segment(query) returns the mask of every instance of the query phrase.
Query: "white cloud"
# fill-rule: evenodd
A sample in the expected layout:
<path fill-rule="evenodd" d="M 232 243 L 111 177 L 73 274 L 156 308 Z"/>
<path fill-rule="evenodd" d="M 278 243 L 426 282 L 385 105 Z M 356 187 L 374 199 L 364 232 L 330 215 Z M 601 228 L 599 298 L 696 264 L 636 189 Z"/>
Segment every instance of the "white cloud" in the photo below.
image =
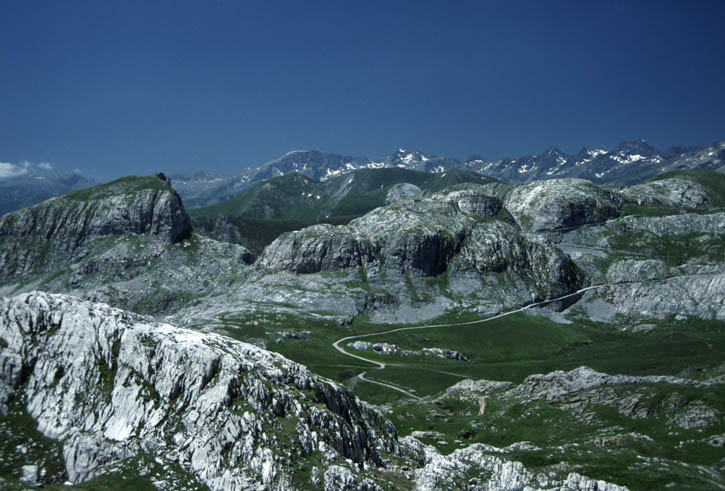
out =
<path fill-rule="evenodd" d="M 26 160 L 17 164 L 4 162 L 0 162 L 0 179 L 3 179 L 21 176 L 33 173 L 49 171 L 54 168 L 53 164 L 49 162 L 42 162 L 35 164 Z"/>
<path fill-rule="evenodd" d="M 22 165 L 26 163 L 18 165 L 10 163 L 0 162 L 0 179 L 20 176 L 23 175 L 28 174 L 28 166 Z"/>

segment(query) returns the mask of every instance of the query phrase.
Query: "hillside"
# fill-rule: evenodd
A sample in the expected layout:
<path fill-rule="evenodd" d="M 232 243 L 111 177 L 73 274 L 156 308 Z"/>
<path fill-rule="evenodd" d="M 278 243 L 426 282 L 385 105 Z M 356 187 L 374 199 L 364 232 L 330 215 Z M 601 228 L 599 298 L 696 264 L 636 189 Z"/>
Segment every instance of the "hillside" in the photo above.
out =
<path fill-rule="evenodd" d="M 423 192 L 439 190 L 449 186 L 462 183 L 481 184 L 496 184 L 495 180 L 462 169 L 436 174 L 398 168 L 384 168 L 359 170 L 321 182 L 296 173 L 270 179 L 251 188 L 228 200 L 209 206 L 190 210 L 195 227 L 212 238 L 239 243 L 258 253 L 281 233 L 298 229 L 317 223 L 343 224 L 372 210 L 404 196 L 413 196 Z"/>
<path fill-rule="evenodd" d="M 670 173 L 627 188 L 602 187 L 578 178 L 544 180 L 513 187 L 467 172 L 422 173 L 405 169 L 370 169 L 318 182 L 296 174 L 266 181 L 220 207 L 242 223 L 268 224 L 267 241 L 256 258 L 241 245 L 212 239 L 192 230 L 181 200 L 163 176 L 131 177 L 43 202 L 0 218 L 0 289 L 0 478 L 13 490 L 22 481 L 54 485 L 70 480 L 83 489 L 120 485 L 224 489 L 260 486 L 275 489 L 438 489 L 442 487 L 572 489 L 717 489 L 722 486 L 723 378 L 725 268 L 723 190 L 720 174 L 698 171 Z M 361 210 L 376 205 L 360 216 L 338 214 L 339 225 L 305 222 L 331 210 Z M 282 234 L 271 223 L 294 224 L 294 229 Z M 639 455 L 641 466 L 627 465 Z"/>

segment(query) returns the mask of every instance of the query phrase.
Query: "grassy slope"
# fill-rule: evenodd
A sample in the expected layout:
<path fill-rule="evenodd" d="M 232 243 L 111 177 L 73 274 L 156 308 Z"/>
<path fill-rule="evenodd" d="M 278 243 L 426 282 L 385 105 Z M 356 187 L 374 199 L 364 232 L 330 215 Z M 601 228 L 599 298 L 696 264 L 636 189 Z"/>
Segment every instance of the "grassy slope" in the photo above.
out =
<path fill-rule="evenodd" d="M 476 442 L 504 446 L 520 441 L 530 441 L 543 450 L 517 453 L 512 456 L 534 467 L 569 461 L 573 470 L 640 489 L 660 488 L 674 481 L 680 488 L 708 489 L 707 480 L 691 465 L 714 465 L 721 451 L 704 443 L 704 436 L 725 431 L 725 423 L 717 424 L 704 433 L 698 430 L 679 430 L 668 426 L 666 418 L 658 415 L 642 420 L 624 417 L 608 406 L 591 406 L 599 422 L 585 425 L 571 416 L 570 410 L 542 402 L 523 404 L 489 397 L 485 415 L 477 416 L 478 405 L 455 399 L 409 401 L 399 392 L 355 380 L 354 375 L 366 370 L 367 377 L 415 390 L 419 395 L 434 395 L 464 378 L 520 382 L 529 374 L 572 369 L 585 364 L 606 373 L 640 375 L 664 374 L 702 378 L 718 372 L 725 347 L 725 324 L 719 322 L 666 320 L 653 323 L 658 327 L 650 334 L 621 332 L 616 328 L 630 324 L 624 319 L 614 326 L 584 321 L 560 325 L 542 317 L 517 314 L 481 324 L 403 332 L 367 338 L 366 341 L 394 343 L 406 350 L 433 346 L 459 350 L 470 358 L 470 362 L 405 357 L 347 350 L 386 362 L 388 366 L 381 371 L 364 362 L 348 358 L 333 350 L 330 344 L 344 335 L 384 331 L 396 326 L 373 325 L 359 318 L 349 327 L 276 315 L 265 316 L 255 325 L 252 318 L 227 318 L 227 334 L 242 339 L 265 340 L 268 348 L 306 365 L 313 371 L 348 385 L 364 400 L 393 407 L 390 416 L 402 436 L 419 429 L 441 432 L 442 436 L 424 440 L 445 452 Z M 646 386 L 623 387 L 623 397 L 640 388 L 650 394 L 646 404 L 655 405 L 674 389 L 688 400 L 699 400 L 722 411 L 725 391 L 721 385 L 706 390 L 652 383 Z M 289 339 L 281 343 L 275 342 L 277 330 L 310 331 L 309 339 Z M 667 468 L 647 467 L 635 468 L 626 464 L 637 458 L 661 459 Z M 448 315 L 434 321 L 444 323 L 474 320 L 474 315 Z M 654 439 L 650 442 L 630 433 L 644 434 Z M 599 439 L 599 446 L 591 446 L 592 439 Z"/>
<path fill-rule="evenodd" d="M 149 189 L 154 190 L 167 191 L 171 187 L 165 182 L 153 174 L 148 176 L 128 176 L 100 185 L 62 195 L 62 198 L 79 201 L 86 201 L 104 198 L 113 195 L 124 194 L 128 194 Z"/>

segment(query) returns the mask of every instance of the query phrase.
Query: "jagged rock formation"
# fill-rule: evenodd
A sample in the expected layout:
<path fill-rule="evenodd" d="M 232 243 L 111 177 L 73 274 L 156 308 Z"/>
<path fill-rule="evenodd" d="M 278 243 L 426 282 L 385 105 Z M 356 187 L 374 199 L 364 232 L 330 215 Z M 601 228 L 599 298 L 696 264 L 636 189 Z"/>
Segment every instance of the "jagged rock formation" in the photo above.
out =
<path fill-rule="evenodd" d="M 608 374 L 583 366 L 570 370 L 528 375 L 521 383 L 484 380 L 464 380 L 445 390 L 435 400 L 435 408 L 464 408 L 465 422 L 473 419 L 467 432 L 459 434 L 459 438 L 473 435 L 479 443 L 468 445 L 447 455 L 403 437 L 400 447 L 418 457 L 421 467 L 415 471 L 417 486 L 429 489 L 439 488 L 451 480 L 468 479 L 472 489 L 524 489 L 525 485 L 538 489 L 619 489 L 611 484 L 583 477 L 581 473 L 603 476 L 597 469 L 609 469 L 611 464 L 617 465 L 623 455 L 637 455 L 644 463 L 633 472 L 612 481 L 631 484 L 633 489 L 663 487 L 676 482 L 681 487 L 719 489 L 723 483 L 717 456 L 710 457 L 709 442 L 716 441 L 722 431 L 722 395 L 725 385 L 722 366 L 706 374 L 690 373 L 698 378 L 657 375 L 636 376 Z M 664 454 L 662 450 L 687 440 L 691 454 L 687 456 L 678 453 Z M 422 441 L 450 440 L 451 435 L 417 432 L 412 435 Z M 533 471 L 512 460 L 514 456 L 525 462 L 547 462 L 553 467 L 539 466 Z M 491 474 L 476 475 L 479 469 L 491 469 Z M 515 440 L 522 435 L 529 436 L 530 441 Z M 471 418 L 477 409 L 479 417 Z M 487 442 L 497 442 L 496 448 Z"/>
<path fill-rule="evenodd" d="M 524 244 L 516 227 L 501 221 L 479 222 L 473 218 L 495 216 L 501 209 L 501 202 L 494 198 L 465 191 L 457 191 L 447 195 L 435 195 L 431 199 L 413 200 L 401 200 L 387 207 L 379 208 L 346 226 L 318 225 L 285 235 L 268 247 L 260 258 L 258 265 L 273 269 L 283 269 L 306 273 L 373 265 L 391 272 L 414 272 L 425 275 L 436 275 L 446 270 L 451 259 L 459 252 L 463 253 L 460 263 L 470 263 L 478 271 L 502 271 L 508 263 L 526 267 L 523 248 L 534 249 L 533 242 Z"/>
<path fill-rule="evenodd" d="M 325 463 L 351 461 L 360 466 L 381 464 L 379 452 L 392 452 L 397 448 L 395 429 L 376 411 L 347 392 L 278 355 L 213 334 L 204 334 L 161 324 L 99 304 L 92 304 L 68 296 L 32 293 L 0 301 L 0 413 L 4 414 L 11 399 L 19 398 L 43 435 L 61 441 L 68 480 L 79 482 L 112 469 L 119 462 L 148 452 L 168 463 L 178 463 L 212 489 L 246 489 L 252 486 L 286 490 L 294 485 L 292 471 L 299 459 L 310 457 Z"/>
<path fill-rule="evenodd" d="M 594 370 L 586 366 L 582 366 L 570 371 L 556 371 L 545 374 L 537 374 L 528 376 L 522 383 L 512 390 L 512 394 L 523 395 L 533 399 L 541 399 L 549 401 L 557 399 L 563 396 L 586 390 L 596 389 L 605 385 L 657 383 L 663 383 L 675 385 L 688 385 L 702 387 L 706 387 L 715 383 L 725 383 L 725 376 L 713 381 L 700 381 L 671 376 L 641 376 L 611 375 Z"/>
<path fill-rule="evenodd" d="M 603 190 L 590 182 L 580 179 L 556 179 L 536 182 L 516 187 L 507 195 L 504 205 L 522 228 L 533 232 L 573 227 L 593 223 L 599 223 L 618 216 L 621 200 L 613 193 Z"/>
<path fill-rule="evenodd" d="M 95 476 L 111 474 L 150 454 L 154 464 L 168 473 L 155 484 L 168 489 L 189 476 L 212 489 L 291 489 L 312 486 L 328 489 L 386 489 L 402 479 L 413 479 L 417 489 L 434 489 L 455 484 L 478 489 L 513 489 L 525 486 L 562 490 L 591 489 L 618 490 L 624 488 L 569 472 L 563 479 L 556 473 L 531 471 L 506 453 L 534 447 L 523 443 L 503 448 L 474 443 L 447 456 L 409 436 L 398 443 L 395 429 L 379 412 L 333 384 L 310 373 L 307 369 L 278 355 L 218 335 L 180 329 L 119 310 L 65 296 L 36 292 L 0 300 L 0 419 L 7 413 L 9 404 L 20 408 L 36 421 L 38 432 L 61 443 L 64 475 L 49 475 L 37 464 L 23 466 L 23 477 L 45 482 L 60 479 L 78 483 Z M 576 379 L 582 370 L 597 383 L 584 383 L 563 392 L 618 383 L 634 383 L 651 377 L 610 380 L 604 375 L 582 369 L 573 374 L 554 374 L 545 380 Z M 462 382 L 455 387 L 460 391 L 501 391 L 511 384 Z M 395 464 L 383 472 L 369 472 L 394 458 Z M 696 408 L 702 418 L 712 418 L 703 404 Z M 680 379 L 660 377 L 653 382 L 680 383 Z M 529 378 L 521 387 L 532 386 Z"/>
<path fill-rule="evenodd" d="M 594 324 L 579 328 L 554 326 L 556 356 L 570 369 L 598 338 L 662 342 L 663 330 L 698 326 L 691 318 L 725 320 L 725 218 L 716 186 L 677 175 L 616 192 L 574 178 L 514 187 L 497 182 L 411 189 L 386 188 L 364 171 L 328 186 L 330 203 L 354 188 L 368 191 L 363 208 L 398 193 L 392 202 L 342 226 L 317 225 L 284 235 L 265 249 L 256 265 L 246 248 L 185 232 L 189 220 L 166 179 L 151 177 L 59 198 L 0 219 L 0 262 L 4 267 L 1 294 L 38 288 L 64 292 L 141 312 L 173 314 L 175 320 L 205 331 L 219 330 L 288 353 L 314 346 L 319 329 L 331 332 L 365 312 L 367 321 L 409 323 L 460 312 L 499 313 L 534 301 L 563 296 L 592 283 L 608 283 L 573 297 L 536 313 L 564 323 L 586 318 Z M 34 418 L 42 434 L 55 438 L 62 449 L 62 471 L 50 469 L 44 460 L 29 459 L 12 468 L 29 481 L 71 480 L 150 466 L 171 476 L 162 487 L 174 490 L 182 479 L 216 488 L 263 486 L 272 488 L 379 489 L 408 478 L 423 490 L 451 486 L 472 488 L 619 489 L 578 474 L 608 476 L 582 459 L 605 456 L 609 466 L 638 446 L 664 437 L 650 455 L 670 452 L 678 439 L 693 447 L 722 435 L 722 377 L 688 379 L 692 372 L 678 371 L 681 377 L 608 375 L 586 368 L 535 375 L 522 364 L 516 368 L 520 382 L 465 381 L 421 402 L 426 409 L 410 407 L 413 420 L 441 418 L 434 431 L 411 433 L 424 440 L 432 439 L 445 453 L 406 438 L 399 456 L 393 429 L 380 414 L 331 383 L 276 355 L 220 336 L 181 330 L 113 309 L 62 296 L 34 293 L 0 302 L 0 376 L 0 442 L 12 431 L 13 418 Z M 436 349 L 427 339 L 409 350 L 404 336 L 393 344 L 357 342 L 358 347 L 389 349 L 407 365 L 434 358 L 441 375 L 457 376 L 445 366 L 449 359 L 472 373 L 480 367 L 482 351 L 452 342 Z M 665 461 L 699 484 L 697 473 L 717 473 L 711 461 L 690 471 L 688 461 Z M 324 201 L 308 189 L 309 179 L 289 175 L 285 181 L 306 189 L 289 195 L 314 203 Z M 707 322 L 700 344 L 717 353 L 719 328 Z M 504 326 L 529 322 L 524 313 L 502 320 Z M 532 351 L 537 367 L 550 352 L 537 346 Z M 436 178 L 441 186 L 461 178 L 443 171 Z M 263 216 L 277 216 L 260 200 Z M 415 174 L 405 169 L 386 169 L 394 173 Z M 637 368 L 634 373 L 663 373 Z M 680 213 L 692 205 L 698 213 Z"/>

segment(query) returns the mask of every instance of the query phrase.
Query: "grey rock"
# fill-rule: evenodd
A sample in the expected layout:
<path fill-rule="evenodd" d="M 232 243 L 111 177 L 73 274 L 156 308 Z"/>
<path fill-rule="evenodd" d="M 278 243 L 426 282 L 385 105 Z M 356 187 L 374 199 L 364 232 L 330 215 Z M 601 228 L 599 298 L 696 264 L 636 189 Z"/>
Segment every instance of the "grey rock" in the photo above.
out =
<path fill-rule="evenodd" d="M 495 184 L 482 185 L 478 184 L 467 184 L 444 189 L 445 190 L 429 195 L 430 199 L 441 201 L 446 201 L 454 204 L 458 207 L 460 211 L 466 214 L 483 218 L 495 216 L 499 214 L 503 206 L 502 201 L 496 194 L 500 194 L 497 189 L 493 187 Z"/>
<path fill-rule="evenodd" d="M 276 240 L 264 250 L 258 261 L 257 265 L 265 268 L 286 270 L 304 274 L 358 267 L 371 262 L 376 258 L 376 252 L 374 246 L 364 238 L 353 234 L 345 227 L 338 227 L 324 224 L 309 227 L 301 231 L 285 234 Z"/>
<path fill-rule="evenodd" d="M 560 490 L 565 491 L 622 491 L 628 489 L 625 487 L 615 485 L 602 480 L 595 480 L 581 475 L 574 472 L 568 475 Z"/>
<path fill-rule="evenodd" d="M 610 265 L 607 271 L 607 283 L 616 283 L 627 282 L 634 279 L 643 280 L 659 279 L 668 277 L 671 273 L 670 269 L 662 260 L 648 259 L 643 260 L 628 259 L 617 261 Z"/>
<path fill-rule="evenodd" d="M 702 214 L 692 213 L 664 216 L 647 217 L 635 216 L 627 216 L 611 220 L 602 224 L 565 232 L 561 237 L 561 242 L 583 246 L 608 248 L 612 246 L 612 240 L 619 236 L 635 233 L 647 233 L 657 236 L 682 236 L 695 233 L 706 234 L 725 234 L 725 213 L 718 212 L 716 213 Z"/>
<path fill-rule="evenodd" d="M 283 235 L 265 248 L 257 264 L 264 268 L 289 270 L 299 273 L 310 273 L 376 265 L 392 273 L 401 274 L 407 272 L 426 275 L 436 275 L 445 271 L 448 261 L 459 249 L 466 231 L 473 223 L 472 217 L 457 212 L 455 205 L 431 200 L 399 200 L 388 206 L 379 208 L 345 226 L 318 225 Z"/>
<path fill-rule="evenodd" d="M 722 292 L 725 291 L 725 273 L 702 275 L 686 275 L 662 280 L 605 286 L 595 291 L 588 292 L 574 309 L 583 309 L 598 320 L 606 322 L 612 321 L 617 314 L 632 318 L 653 319 L 663 319 L 676 315 L 704 319 L 725 320 L 725 305 Z"/>
<path fill-rule="evenodd" d="M 514 188 L 507 196 L 504 205 L 522 228 L 533 232 L 574 227 L 594 223 L 599 223 L 618 216 L 621 199 L 615 194 L 600 188 L 589 181 L 578 179 L 556 179 L 535 182 Z"/>
<path fill-rule="evenodd" d="M 407 183 L 399 183 L 392 186 L 388 191 L 386 196 L 385 203 L 388 204 L 401 199 L 414 197 L 419 195 L 423 192 L 419 187 L 413 184 Z"/>
<path fill-rule="evenodd" d="M 443 348 L 434 348 L 423 348 L 422 351 L 425 354 L 430 355 L 437 358 L 453 360 L 460 361 L 469 361 L 469 359 L 459 352 L 454 350 L 451 350 Z"/>
<path fill-rule="evenodd" d="M 251 486 L 286 490 L 290 485 L 290 471 L 286 463 L 292 456 L 303 457 L 317 451 L 359 464 L 380 465 L 379 449 L 393 451 L 397 446 L 394 428 L 379 413 L 344 390 L 280 356 L 225 337 L 186 330 L 151 321 L 101 304 L 93 304 L 70 297 L 37 292 L 0 300 L 0 351 L 6 359 L 20 357 L 23 373 L 27 374 L 21 384 L 14 375 L 15 365 L 0 364 L 0 383 L 7 394 L 22 391 L 29 415 L 37 421 L 39 432 L 62 443 L 66 469 L 71 482 L 80 482 L 98 474 L 114 463 L 146 451 L 190 464 L 190 471 L 212 489 L 245 489 Z M 283 420 L 296 429 L 291 433 L 284 431 Z"/>
<path fill-rule="evenodd" d="M 62 262 L 69 252 L 73 252 L 88 242 L 102 237 L 125 234 L 148 234 L 167 244 L 175 243 L 189 236 L 191 232 L 190 220 L 184 209 L 179 196 L 166 182 L 155 176 L 142 178 L 126 178 L 98 187 L 53 198 L 33 206 L 0 217 L 0 238 L 4 239 L 5 245 L 0 252 L 0 265 L 4 278 L 27 275 L 42 268 L 51 267 L 53 261 Z"/>
<path fill-rule="evenodd" d="M 324 481 L 324 490 L 327 491 L 377 491 L 383 489 L 378 486 L 369 478 L 362 478 L 346 467 L 338 465 L 331 465 L 325 472 L 323 477 Z"/>
<path fill-rule="evenodd" d="M 705 205 L 709 199 L 707 192 L 700 184 L 693 180 L 682 177 L 672 177 L 636 185 L 622 189 L 620 193 L 626 200 L 641 205 L 657 205 L 678 208 L 696 208 Z"/>
<path fill-rule="evenodd" d="M 275 342 L 280 343 L 286 340 L 291 339 L 304 340 L 308 339 L 312 332 L 308 331 L 282 331 L 277 333 L 277 337 Z"/>
<path fill-rule="evenodd" d="M 717 435 L 708 438 L 707 441 L 708 444 L 714 447 L 723 448 L 725 448 L 725 435 Z"/>
<path fill-rule="evenodd" d="M 564 254 L 545 238 L 532 235 L 523 235 L 512 225 L 498 220 L 480 225 L 471 232 L 460 252 L 452 263 L 449 276 L 454 288 L 459 280 L 459 274 L 473 271 L 480 275 L 492 273 L 513 273 L 529 283 L 536 293 L 535 298 L 557 297 L 577 289 L 582 281 L 577 268 L 568 256 Z"/>
<path fill-rule="evenodd" d="M 494 311 L 514 305 L 573 292 L 584 282 L 574 263 L 547 238 L 521 233 L 516 226 L 499 219 L 483 220 L 471 213 L 498 213 L 498 201 L 467 189 L 447 193 L 439 193 L 420 199 L 403 199 L 375 210 L 345 226 L 318 225 L 281 236 L 265 249 L 255 265 L 261 275 L 278 274 L 284 271 L 311 276 L 315 273 L 347 274 L 338 281 L 337 291 L 350 291 L 347 282 L 351 279 L 368 283 L 368 290 L 388 292 L 393 301 L 378 302 L 372 293 L 360 306 L 361 311 L 371 312 L 376 322 L 414 321 L 439 315 L 457 301 L 480 305 L 480 311 Z M 422 282 L 425 277 L 438 276 L 447 272 L 446 282 L 430 295 L 430 286 Z M 475 197 L 469 213 L 462 210 L 458 201 Z M 443 289 L 450 289 L 450 297 L 444 294 Z M 493 300 L 497 303 L 489 306 L 485 302 Z M 425 294 L 417 295 L 415 289 Z"/>
<path fill-rule="evenodd" d="M 553 479 L 548 473 L 542 472 L 538 473 L 527 468 L 520 462 L 508 460 L 501 455 L 502 449 L 478 443 L 454 451 L 444 457 L 434 447 L 425 445 L 411 437 L 401 438 L 401 446 L 408 452 L 422 456 L 422 467 L 414 471 L 416 489 L 429 490 L 464 488 L 464 484 L 471 483 L 467 476 L 475 472 L 488 477 L 473 489 L 492 490 L 537 489 L 625 491 L 627 488 L 602 481 L 593 480 L 575 473 L 569 473 L 564 481 Z"/>
<path fill-rule="evenodd" d="M 596 371 L 586 366 L 582 366 L 567 372 L 563 371 L 556 371 L 545 374 L 536 374 L 526 377 L 522 383 L 510 391 L 510 395 L 522 395 L 534 399 L 541 399 L 551 401 L 566 395 L 607 385 L 622 384 L 665 383 L 676 385 L 707 387 L 711 382 L 694 380 L 671 376 L 643 376 L 611 375 Z"/>
<path fill-rule="evenodd" d="M 37 484 L 38 482 L 40 473 L 38 465 L 28 464 L 30 465 L 23 465 L 21 469 L 22 474 L 21 481 L 31 484 Z"/>
<path fill-rule="evenodd" d="M 721 413 L 717 410 L 706 405 L 702 401 L 696 400 L 686 405 L 685 407 L 669 418 L 671 423 L 683 429 L 689 429 L 706 428 L 721 421 Z"/>
<path fill-rule="evenodd" d="M 353 341 L 355 342 L 348 343 L 347 346 L 353 349 L 361 351 L 367 350 L 372 348 L 372 343 L 367 342 L 363 341 Z"/>
<path fill-rule="evenodd" d="M 506 381 L 499 381 L 465 379 L 449 387 L 445 390 L 444 394 L 453 394 L 457 392 L 471 392 L 477 394 L 486 394 L 498 390 L 511 387 L 514 383 Z"/>

